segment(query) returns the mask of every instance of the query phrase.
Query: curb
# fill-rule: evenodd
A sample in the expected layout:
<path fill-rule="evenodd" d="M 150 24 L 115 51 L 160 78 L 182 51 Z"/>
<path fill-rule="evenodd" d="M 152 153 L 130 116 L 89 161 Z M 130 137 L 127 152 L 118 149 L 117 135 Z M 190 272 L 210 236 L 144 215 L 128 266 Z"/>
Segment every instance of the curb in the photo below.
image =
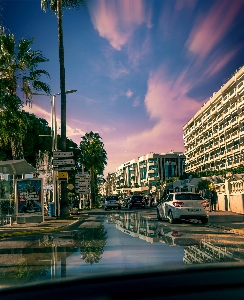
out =
<path fill-rule="evenodd" d="M 205 227 L 209 227 L 223 230 L 224 231 L 229 233 L 233 233 L 239 235 L 244 235 L 244 229 L 236 229 L 228 228 L 223 226 L 219 226 L 214 224 L 208 223 L 210 224 L 205 225 Z"/>

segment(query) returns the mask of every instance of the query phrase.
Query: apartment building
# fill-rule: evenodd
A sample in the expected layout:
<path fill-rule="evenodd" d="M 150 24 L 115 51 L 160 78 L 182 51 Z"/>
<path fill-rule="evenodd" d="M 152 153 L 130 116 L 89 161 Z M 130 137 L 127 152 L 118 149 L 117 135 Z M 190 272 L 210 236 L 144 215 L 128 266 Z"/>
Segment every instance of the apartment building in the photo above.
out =
<path fill-rule="evenodd" d="M 116 170 L 116 185 L 117 189 L 125 188 L 138 187 L 148 187 L 149 189 L 154 186 L 156 186 L 157 182 L 161 181 L 161 182 L 171 177 L 177 177 L 181 175 L 185 170 L 185 155 L 181 152 L 173 152 L 157 154 L 152 152 L 150 153 L 127 162 L 119 166 Z"/>
<path fill-rule="evenodd" d="M 183 128 L 184 136 L 183 134 L 185 148 L 186 164 L 186 172 L 201 172 L 209 170 L 219 170 L 236 167 L 244 162 L 244 74 L 244 66 L 238 69 L 227 82 L 216 92 L 211 96 L 208 102 L 204 104 L 201 108 Z"/>

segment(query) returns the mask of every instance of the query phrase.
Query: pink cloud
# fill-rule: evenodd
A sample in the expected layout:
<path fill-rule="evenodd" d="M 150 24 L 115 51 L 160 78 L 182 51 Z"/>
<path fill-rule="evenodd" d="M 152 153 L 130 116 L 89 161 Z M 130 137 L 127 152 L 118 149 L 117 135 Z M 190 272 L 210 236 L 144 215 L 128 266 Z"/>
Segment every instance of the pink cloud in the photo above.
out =
<path fill-rule="evenodd" d="M 233 49 L 233 50 L 229 52 L 224 55 L 221 55 L 211 63 L 210 62 L 209 68 L 206 69 L 205 74 L 205 75 L 209 76 L 213 76 L 214 75 L 222 69 L 236 54 L 239 50 L 239 48 L 235 49 Z"/>
<path fill-rule="evenodd" d="M 173 148 L 176 151 L 184 151 L 182 138 L 183 134 L 182 126 L 200 109 L 201 105 L 200 103 L 187 97 L 186 94 L 189 90 L 188 84 L 183 82 L 184 73 L 179 75 L 178 79 L 173 83 L 168 79 L 166 71 L 164 69 L 160 69 L 156 72 L 152 73 L 148 81 L 148 89 L 145 98 L 145 105 L 150 119 L 156 120 L 155 126 L 150 130 L 145 131 L 136 136 L 130 136 L 128 139 L 129 143 L 133 143 L 136 148 L 142 148 L 144 144 L 146 154 L 149 151 L 153 151 L 166 152 Z"/>
<path fill-rule="evenodd" d="M 137 26 L 141 25 L 143 22 L 147 23 L 149 28 L 151 25 L 150 20 L 150 16 L 149 12 L 145 8 L 145 2 L 142 0 L 124 0 L 116 1 L 104 0 L 100 0 L 95 2 L 91 2 L 88 4 L 92 22 L 94 26 L 94 28 L 98 31 L 100 36 L 107 39 L 111 45 L 113 47 L 118 50 L 121 50 L 121 48 L 128 40 Z"/>
<path fill-rule="evenodd" d="M 119 165 L 126 162 L 151 152 L 159 153 L 168 152 L 172 149 L 175 151 L 184 151 L 183 138 L 183 127 L 200 108 L 202 104 L 186 96 L 190 88 L 189 84 L 184 80 L 187 69 L 177 76 L 174 80 L 169 79 L 168 73 L 165 69 L 161 68 L 158 71 L 151 73 L 148 83 L 148 87 L 144 102 L 148 117 L 155 123 L 148 129 L 134 134 L 128 129 L 127 137 L 122 138 L 119 136 L 112 140 L 104 142 L 107 149 L 109 161 L 109 165 L 106 169 L 106 172 L 114 172 Z"/>
<path fill-rule="evenodd" d="M 131 98 L 133 94 L 133 92 L 129 89 L 126 93 L 126 97 L 129 98 Z"/>
<path fill-rule="evenodd" d="M 239 11 L 241 7 L 244 3 L 243 1 L 235 1 L 231 2 L 224 0 L 216 1 L 216 2 L 212 7 L 206 17 L 200 16 L 197 20 L 195 24 L 185 45 L 191 51 L 196 54 L 201 58 L 204 58 L 213 50 L 217 43 L 221 41 L 221 40 L 228 31 L 230 29 L 231 25 Z"/>

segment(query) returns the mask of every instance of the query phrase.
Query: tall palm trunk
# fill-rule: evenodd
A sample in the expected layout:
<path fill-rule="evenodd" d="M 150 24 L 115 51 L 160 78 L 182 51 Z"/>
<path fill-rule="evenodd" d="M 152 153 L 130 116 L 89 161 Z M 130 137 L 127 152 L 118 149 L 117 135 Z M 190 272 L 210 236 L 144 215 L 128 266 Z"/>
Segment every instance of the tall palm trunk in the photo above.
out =
<path fill-rule="evenodd" d="M 66 105 L 65 82 L 65 78 L 64 55 L 64 47 L 63 38 L 62 15 L 62 0 L 58 0 L 57 5 L 58 15 L 57 13 L 58 25 L 58 30 L 59 52 L 60 74 L 60 80 L 61 102 L 61 151 L 66 151 Z M 61 183 L 61 192 L 60 211 L 60 215 L 61 217 L 65 217 L 69 215 L 69 206 L 67 194 L 67 182 L 63 181 Z"/>

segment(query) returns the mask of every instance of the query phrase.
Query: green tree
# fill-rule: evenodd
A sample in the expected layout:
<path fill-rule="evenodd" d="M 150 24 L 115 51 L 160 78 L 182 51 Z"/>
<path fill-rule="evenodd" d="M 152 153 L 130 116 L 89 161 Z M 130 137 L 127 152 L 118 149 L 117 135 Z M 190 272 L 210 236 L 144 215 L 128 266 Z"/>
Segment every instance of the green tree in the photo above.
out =
<path fill-rule="evenodd" d="M 11 142 L 12 154 L 13 159 L 22 159 L 24 155 L 22 142 L 26 132 L 27 126 L 27 122 L 26 113 L 22 110 L 23 102 L 19 97 L 19 93 L 22 92 L 25 98 L 26 104 L 29 103 L 31 106 L 33 93 L 37 91 L 41 91 L 50 94 L 50 89 L 49 85 L 40 80 L 43 74 L 49 77 L 48 71 L 37 69 L 40 63 L 48 61 L 42 54 L 40 51 L 33 51 L 31 47 L 33 43 L 33 39 L 24 39 L 24 38 L 17 42 L 15 39 L 14 35 L 9 32 L 5 33 L 3 29 L 0 33 L 0 112 L 1 116 L 0 121 L 0 146 L 6 145 L 9 141 Z"/>
<path fill-rule="evenodd" d="M 86 133 L 85 136 L 81 137 L 80 148 L 81 154 L 80 152 L 80 157 L 79 161 L 81 165 L 85 165 L 83 166 L 90 171 L 91 181 L 91 198 L 92 208 L 95 204 L 96 198 L 95 193 L 96 179 L 98 174 L 103 174 L 104 168 L 106 164 L 107 166 L 107 154 L 104 148 L 104 145 L 99 134 L 98 133 L 94 133 L 91 131 L 90 133 Z"/>
<path fill-rule="evenodd" d="M 77 8 L 85 3 L 85 0 L 41 0 L 41 7 L 45 12 L 48 8 L 55 13 L 57 17 L 58 27 L 58 33 L 59 53 L 60 75 L 60 80 L 61 102 L 61 151 L 66 151 L 66 111 L 65 76 L 64 53 L 63 29 L 62 20 L 62 13 L 63 9 L 72 9 Z M 60 213 L 61 217 L 65 217 L 69 215 L 69 206 L 67 194 L 67 184 L 64 182 L 62 182 L 61 187 L 61 192 Z"/>

